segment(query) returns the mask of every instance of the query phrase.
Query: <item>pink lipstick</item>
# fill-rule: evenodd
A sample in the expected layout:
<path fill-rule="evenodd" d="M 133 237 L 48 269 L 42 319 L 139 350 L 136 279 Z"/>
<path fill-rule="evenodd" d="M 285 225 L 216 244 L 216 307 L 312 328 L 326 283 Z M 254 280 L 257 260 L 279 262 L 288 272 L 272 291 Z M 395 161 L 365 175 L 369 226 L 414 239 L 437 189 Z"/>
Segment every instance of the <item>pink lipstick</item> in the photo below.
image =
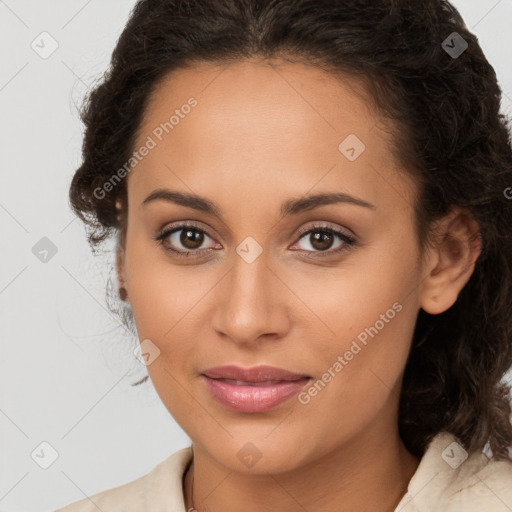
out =
<path fill-rule="evenodd" d="M 207 369 L 201 374 L 210 392 L 220 403 L 233 410 L 250 413 L 267 411 L 286 401 L 298 393 L 312 378 L 303 374 L 293 373 L 283 369 L 269 366 L 259 366 L 246 369 L 235 366 L 223 366 Z"/>

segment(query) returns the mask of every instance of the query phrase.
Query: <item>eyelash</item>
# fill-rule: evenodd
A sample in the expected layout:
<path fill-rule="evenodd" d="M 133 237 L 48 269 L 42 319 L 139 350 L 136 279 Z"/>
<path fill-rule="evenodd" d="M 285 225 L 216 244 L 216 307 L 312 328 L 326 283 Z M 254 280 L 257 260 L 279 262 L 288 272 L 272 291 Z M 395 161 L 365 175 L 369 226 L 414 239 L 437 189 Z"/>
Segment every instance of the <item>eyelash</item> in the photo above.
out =
<path fill-rule="evenodd" d="M 333 250 L 319 251 L 313 251 L 299 250 L 300 252 L 313 253 L 316 255 L 307 257 L 319 258 L 331 256 L 348 250 L 357 243 L 356 239 L 332 228 L 331 227 L 319 224 L 300 231 L 298 235 L 299 240 L 308 234 L 316 232 L 329 233 L 340 238 L 344 243 L 338 248 Z M 194 224 L 182 224 L 166 229 L 153 238 L 156 241 L 162 246 L 164 250 L 170 252 L 179 257 L 190 257 L 192 254 L 197 255 L 212 249 L 204 249 L 181 251 L 173 249 L 164 243 L 166 238 L 172 234 L 180 231 L 184 229 L 190 229 L 208 236 L 208 233 Z"/>

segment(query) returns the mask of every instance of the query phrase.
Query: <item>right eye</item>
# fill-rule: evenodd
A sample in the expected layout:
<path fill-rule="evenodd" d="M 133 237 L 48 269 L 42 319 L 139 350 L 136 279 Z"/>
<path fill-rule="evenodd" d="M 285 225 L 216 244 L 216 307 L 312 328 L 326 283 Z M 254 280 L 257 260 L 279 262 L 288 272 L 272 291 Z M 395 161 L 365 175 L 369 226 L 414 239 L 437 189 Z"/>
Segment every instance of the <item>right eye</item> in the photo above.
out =
<path fill-rule="evenodd" d="M 184 256 L 188 257 L 197 253 L 201 256 L 206 252 L 215 247 L 205 248 L 200 248 L 207 238 L 213 240 L 205 231 L 192 224 L 181 224 L 173 227 L 167 228 L 154 238 L 161 244 L 164 249 L 173 253 L 179 256 Z"/>

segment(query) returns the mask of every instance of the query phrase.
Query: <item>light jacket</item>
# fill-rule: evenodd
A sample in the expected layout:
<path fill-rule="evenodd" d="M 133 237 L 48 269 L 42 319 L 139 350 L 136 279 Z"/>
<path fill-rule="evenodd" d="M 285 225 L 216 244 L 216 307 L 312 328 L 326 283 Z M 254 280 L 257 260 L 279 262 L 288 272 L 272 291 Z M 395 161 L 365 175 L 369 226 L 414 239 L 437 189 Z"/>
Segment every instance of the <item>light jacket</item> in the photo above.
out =
<path fill-rule="evenodd" d="M 408 484 L 408 488 L 394 512 L 512 512 L 512 461 L 497 461 L 482 452 L 474 452 L 468 455 L 453 435 L 442 431 L 434 437 L 427 448 L 416 471 Z M 126 484 L 109 489 L 81 499 L 55 511 L 56 512 L 186 512 L 182 487 L 184 473 L 192 457 L 192 447 L 187 447 L 174 453 L 160 463 L 145 475 Z"/>

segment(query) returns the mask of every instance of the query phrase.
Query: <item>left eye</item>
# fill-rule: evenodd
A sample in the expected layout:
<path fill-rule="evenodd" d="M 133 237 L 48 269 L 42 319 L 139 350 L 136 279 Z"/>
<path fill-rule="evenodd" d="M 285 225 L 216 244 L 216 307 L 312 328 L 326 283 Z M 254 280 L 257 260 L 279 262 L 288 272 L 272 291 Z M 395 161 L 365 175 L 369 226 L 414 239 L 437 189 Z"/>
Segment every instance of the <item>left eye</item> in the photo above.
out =
<path fill-rule="evenodd" d="M 352 245 L 355 241 L 353 238 L 346 235 L 331 228 L 323 227 L 317 227 L 307 231 L 301 235 L 299 242 L 304 239 L 312 249 L 307 247 L 302 249 L 311 252 L 337 252 L 338 250 L 342 250 L 348 246 Z M 338 244 L 334 247 L 332 245 L 336 243 L 336 239 L 338 239 Z"/>

